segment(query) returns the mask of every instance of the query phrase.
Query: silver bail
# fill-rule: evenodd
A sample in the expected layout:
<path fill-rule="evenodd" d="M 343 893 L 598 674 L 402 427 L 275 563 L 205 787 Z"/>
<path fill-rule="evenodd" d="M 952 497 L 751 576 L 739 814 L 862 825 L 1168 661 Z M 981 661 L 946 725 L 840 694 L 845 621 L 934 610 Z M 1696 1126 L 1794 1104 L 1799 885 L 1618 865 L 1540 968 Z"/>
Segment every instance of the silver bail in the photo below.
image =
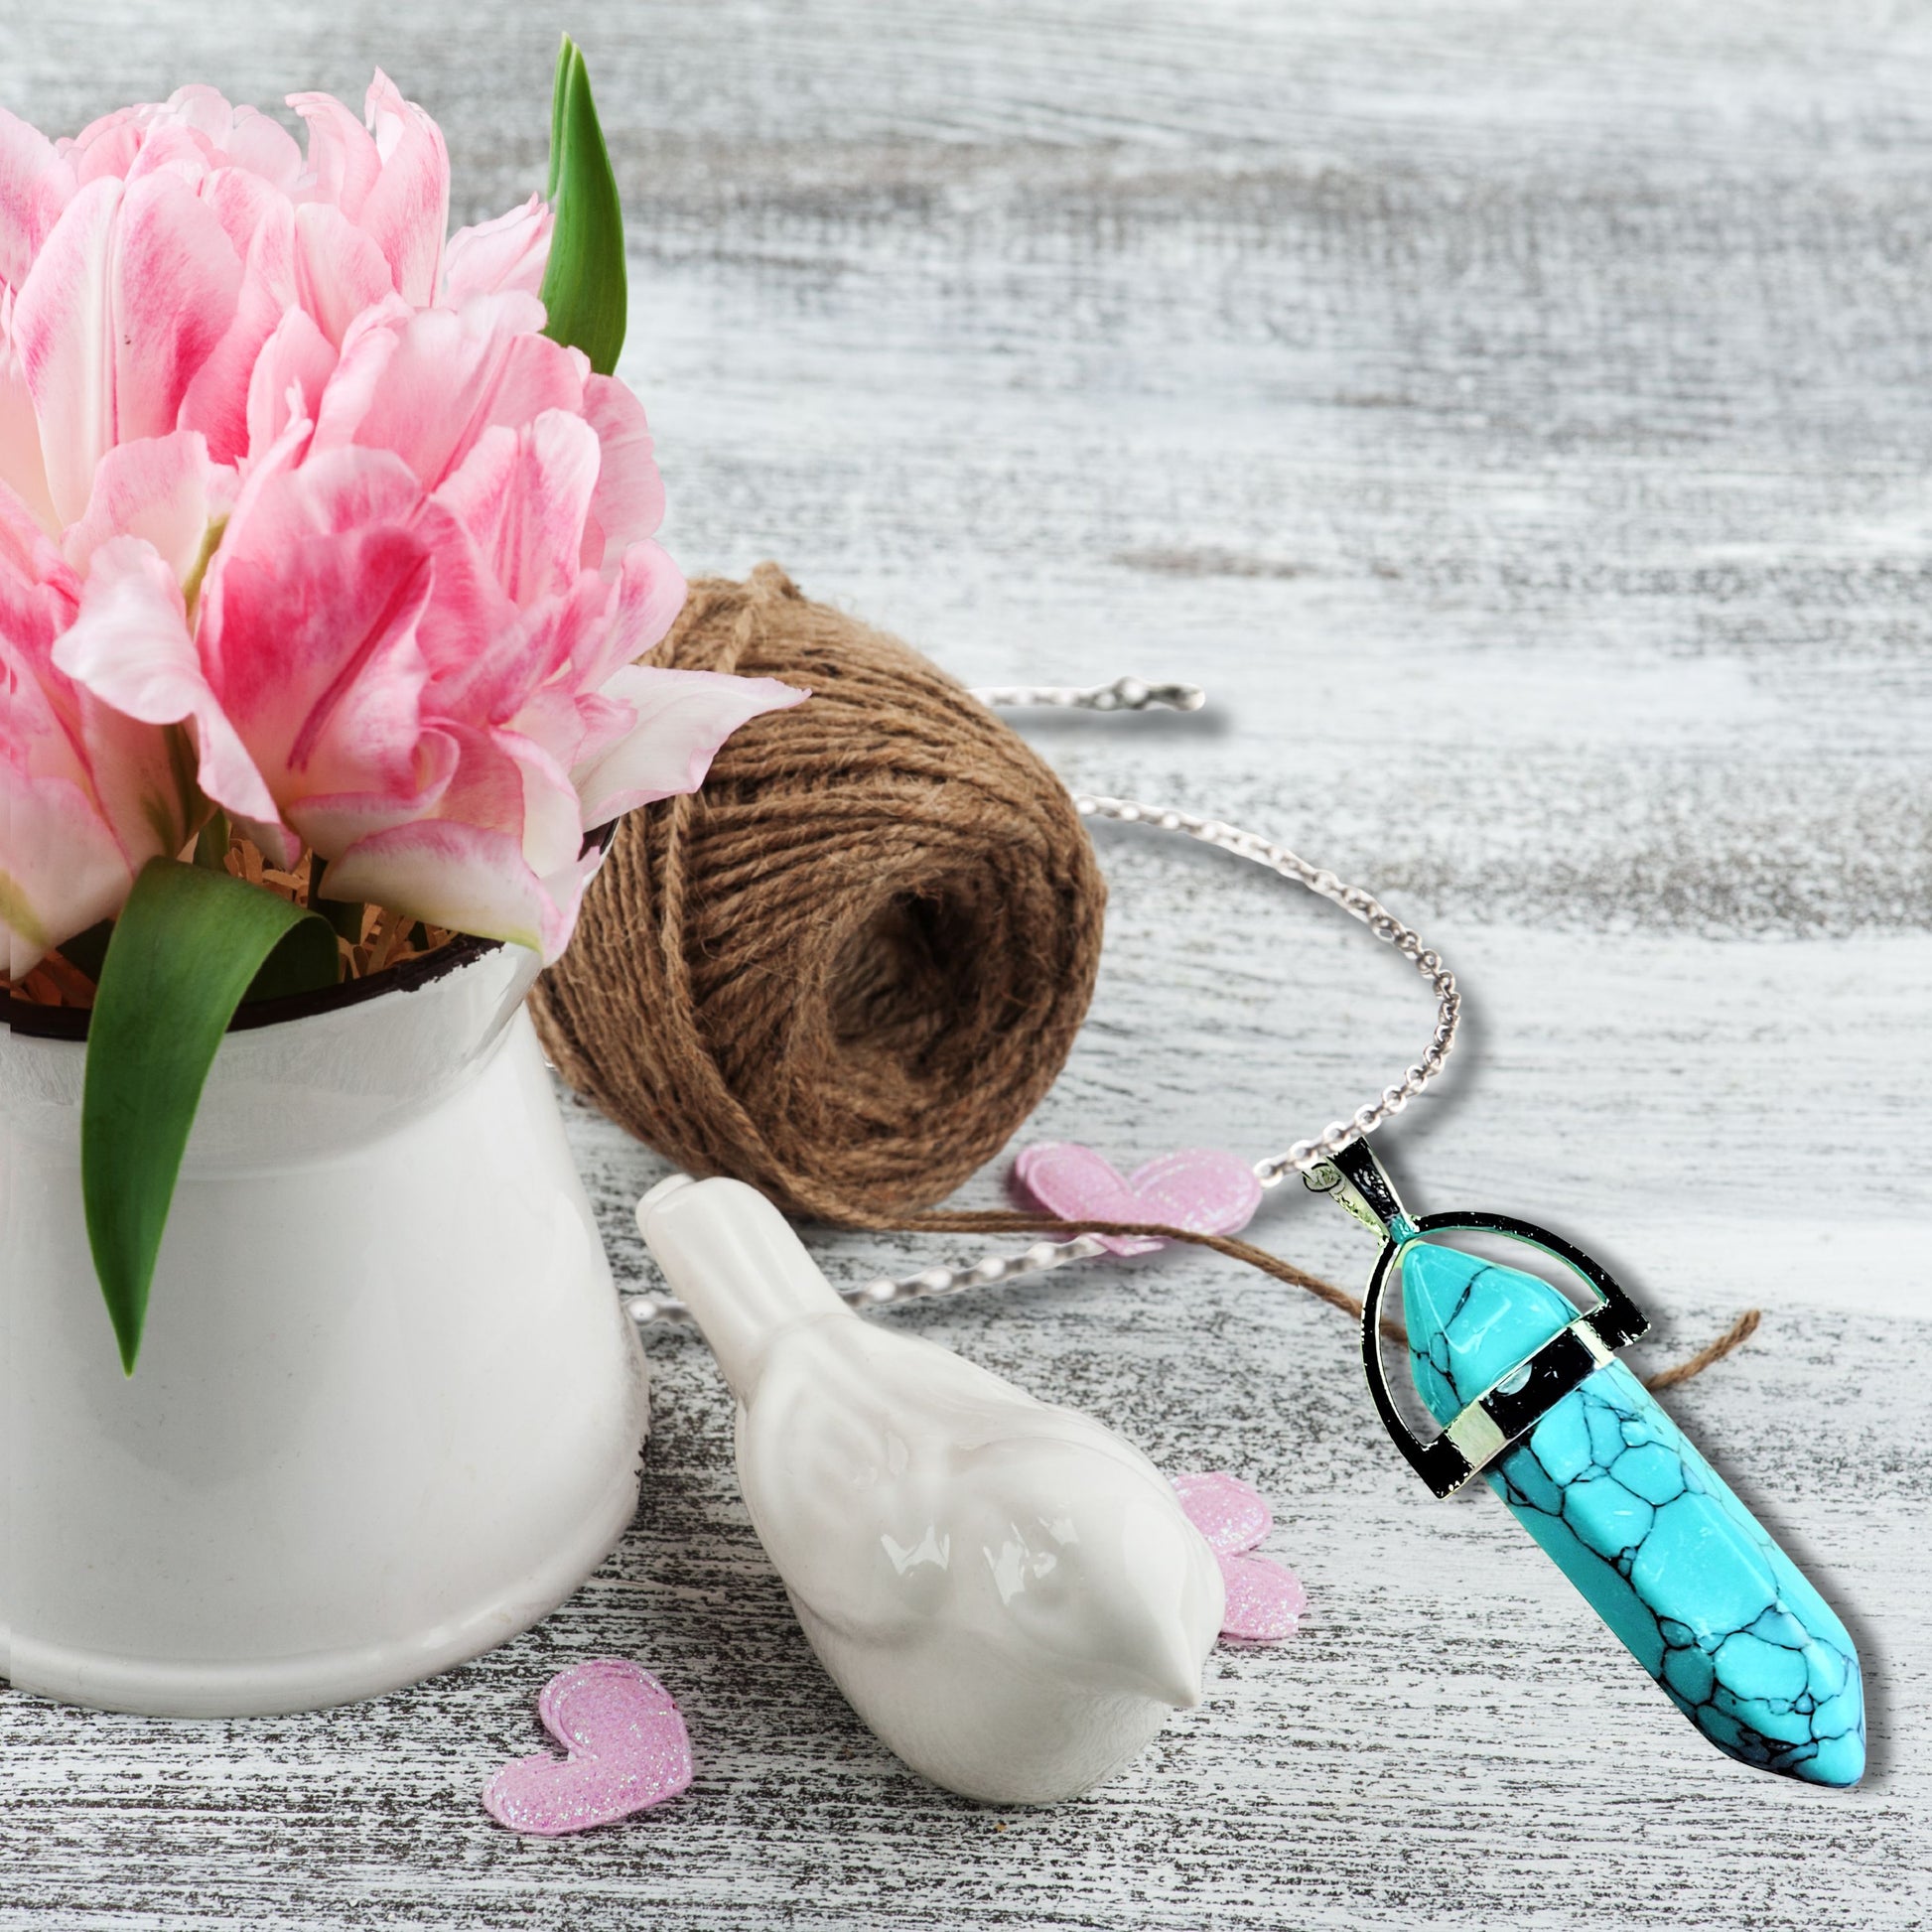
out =
<path fill-rule="evenodd" d="M 1363 1137 L 1342 1148 L 1331 1160 L 1317 1164 L 1303 1174 L 1304 1183 L 1311 1191 L 1329 1195 L 1338 1206 L 1385 1242 L 1398 1244 L 1415 1233 L 1415 1223 L 1405 1207 L 1394 1184 Z"/>

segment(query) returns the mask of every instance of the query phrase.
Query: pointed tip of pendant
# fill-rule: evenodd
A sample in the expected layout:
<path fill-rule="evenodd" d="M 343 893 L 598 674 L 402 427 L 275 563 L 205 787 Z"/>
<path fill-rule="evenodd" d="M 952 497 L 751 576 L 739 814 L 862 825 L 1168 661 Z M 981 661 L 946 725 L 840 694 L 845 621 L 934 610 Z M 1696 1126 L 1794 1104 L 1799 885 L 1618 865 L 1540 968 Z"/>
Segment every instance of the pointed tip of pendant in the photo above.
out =
<path fill-rule="evenodd" d="M 1825 1717 L 1836 1705 L 1838 1720 L 1845 1727 L 1820 1738 L 1815 1749 L 1791 1767 L 1793 1775 L 1805 1782 L 1832 1788 L 1848 1788 L 1862 1781 L 1867 1766 L 1862 1668 L 1847 1636 L 1846 1655 L 1849 1668 L 1846 1684 L 1820 1715 Z"/>
<path fill-rule="evenodd" d="M 1839 1690 L 1823 1699 L 1811 1714 L 1811 1724 L 1817 1727 L 1812 1740 L 1782 1744 L 1739 1724 L 1700 1727 L 1723 1752 L 1756 1768 L 1806 1784 L 1838 1790 L 1855 1786 L 1863 1778 L 1867 1765 L 1862 1673 L 1857 1656 L 1837 1619 L 1828 1612 L 1830 1631 L 1814 1630 L 1811 1652 L 1836 1651 L 1843 1662 Z"/>
<path fill-rule="evenodd" d="M 1863 1730 L 1824 1740 L 1815 1751 L 1793 1761 L 1763 1767 L 1799 1782 L 1827 1788 L 1844 1789 L 1858 1785 L 1864 1775 L 1867 1760 Z"/>

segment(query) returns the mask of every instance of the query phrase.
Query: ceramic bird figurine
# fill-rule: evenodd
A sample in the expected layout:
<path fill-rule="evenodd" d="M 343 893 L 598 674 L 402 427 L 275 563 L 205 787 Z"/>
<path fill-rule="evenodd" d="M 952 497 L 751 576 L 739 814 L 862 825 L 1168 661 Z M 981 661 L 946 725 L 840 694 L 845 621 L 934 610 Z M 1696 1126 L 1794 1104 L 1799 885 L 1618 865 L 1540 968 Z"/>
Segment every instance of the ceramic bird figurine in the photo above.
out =
<path fill-rule="evenodd" d="M 1223 1583 L 1215 1556 L 1181 1509 L 1173 1487 L 1134 1447 L 1087 1416 L 1042 1402 L 933 1343 L 862 1321 L 838 1297 L 775 1207 L 743 1182 L 673 1176 L 639 1203 L 638 1222 L 651 1252 L 707 1338 L 738 1401 L 736 1441 L 740 1484 L 755 1525 L 817 1654 L 863 1721 L 905 1762 L 935 1783 L 988 1803 L 1048 1803 L 1075 1795 L 1116 1771 L 1157 1735 L 1171 1711 L 1199 1703 L 1203 1664 L 1223 1618 Z"/>

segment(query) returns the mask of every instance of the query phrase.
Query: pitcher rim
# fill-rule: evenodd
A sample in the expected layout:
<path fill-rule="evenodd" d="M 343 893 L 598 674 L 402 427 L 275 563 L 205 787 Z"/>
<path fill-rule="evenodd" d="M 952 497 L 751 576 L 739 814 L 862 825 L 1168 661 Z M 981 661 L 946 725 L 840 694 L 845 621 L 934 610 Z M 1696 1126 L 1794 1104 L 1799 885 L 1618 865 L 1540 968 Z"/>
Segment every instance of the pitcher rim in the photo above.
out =
<path fill-rule="evenodd" d="M 232 1034 L 268 1028 L 346 1008 L 394 992 L 415 992 L 501 948 L 503 941 L 461 934 L 433 952 L 405 960 L 370 975 L 343 981 L 331 988 L 247 1003 L 237 1008 L 226 1032 Z M 92 1009 L 48 1006 L 7 995 L 0 997 L 0 1024 L 24 1036 L 82 1042 L 88 1037 Z"/>
<path fill-rule="evenodd" d="M 315 1017 L 393 993 L 419 991 L 504 946 L 503 940 L 460 934 L 436 950 L 323 990 L 246 1003 L 238 1007 L 226 1031 L 230 1034 L 253 1031 Z M 83 1042 L 90 1029 L 91 1009 L 48 1006 L 0 994 L 0 1026 L 27 1037 Z M 615 821 L 586 831 L 583 848 L 607 854 L 618 827 Z"/>

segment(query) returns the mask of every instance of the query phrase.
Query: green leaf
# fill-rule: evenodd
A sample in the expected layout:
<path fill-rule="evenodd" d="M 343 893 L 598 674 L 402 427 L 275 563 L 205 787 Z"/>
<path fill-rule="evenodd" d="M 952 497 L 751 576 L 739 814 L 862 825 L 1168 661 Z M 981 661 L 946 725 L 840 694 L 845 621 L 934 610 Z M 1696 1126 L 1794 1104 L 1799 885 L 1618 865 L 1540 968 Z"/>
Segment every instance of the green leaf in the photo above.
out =
<path fill-rule="evenodd" d="M 193 863 L 211 871 L 223 871 L 231 841 L 231 824 L 226 812 L 219 807 L 215 807 L 198 835 Z"/>
<path fill-rule="evenodd" d="M 546 336 L 585 352 L 598 373 L 614 372 L 625 337 L 627 298 L 621 201 L 581 52 L 566 35 L 560 50 L 554 85 L 548 197 L 556 216 L 541 296 L 547 311 Z"/>
<path fill-rule="evenodd" d="M 315 923 L 321 915 L 310 911 L 286 931 L 255 974 L 239 1004 L 243 1006 L 331 989 L 340 983 L 343 967 L 333 928 L 326 939 Z"/>
<path fill-rule="evenodd" d="M 335 985 L 340 974 L 335 934 L 326 922 L 280 897 L 231 876 L 166 859 L 154 859 L 140 873 L 108 945 L 89 1026 L 81 1122 L 82 1190 L 92 1256 L 126 1372 L 132 1374 L 139 1351 L 154 1267 L 187 1142 L 209 1067 L 232 1016 L 246 994 L 267 997 Z"/>

